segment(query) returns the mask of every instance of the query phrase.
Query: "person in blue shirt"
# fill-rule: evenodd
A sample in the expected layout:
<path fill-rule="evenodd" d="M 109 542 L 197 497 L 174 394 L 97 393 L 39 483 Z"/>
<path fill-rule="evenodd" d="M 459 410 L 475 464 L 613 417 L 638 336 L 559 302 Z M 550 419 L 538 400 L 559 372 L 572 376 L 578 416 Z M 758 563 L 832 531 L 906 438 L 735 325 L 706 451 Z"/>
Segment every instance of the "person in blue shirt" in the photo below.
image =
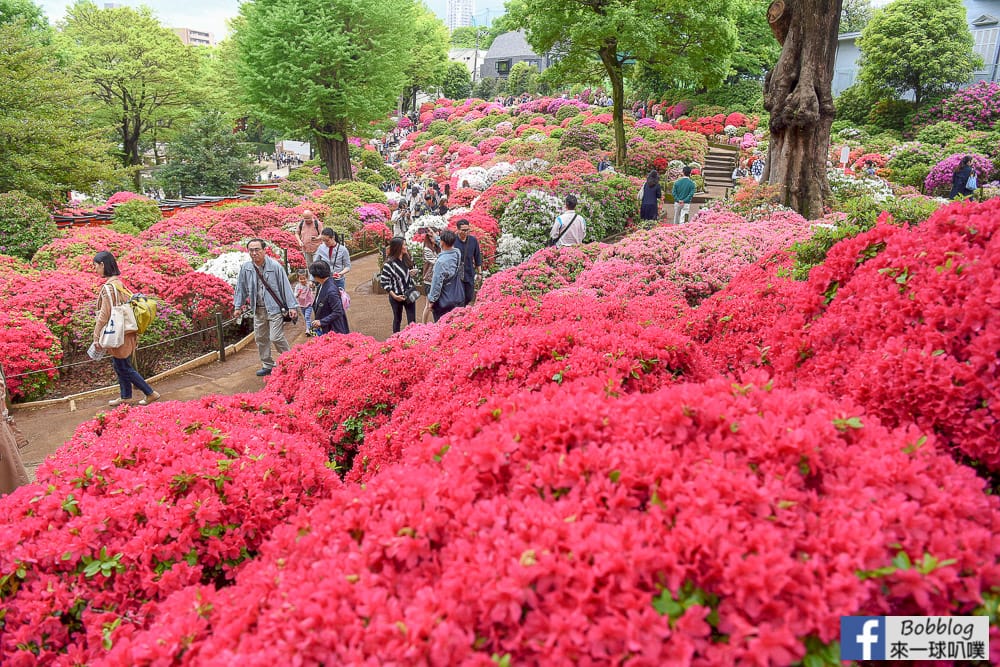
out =
<path fill-rule="evenodd" d="M 262 377 L 270 374 L 275 364 L 270 348 L 272 343 L 278 354 L 288 351 L 290 347 L 283 330 L 285 313 L 294 321 L 297 315 L 297 301 L 283 266 L 265 254 L 265 242 L 260 239 L 252 239 L 245 245 L 252 259 L 241 266 L 234 295 L 234 305 L 238 312 L 252 313 L 254 320 L 254 334 L 262 367 L 256 374 Z"/>

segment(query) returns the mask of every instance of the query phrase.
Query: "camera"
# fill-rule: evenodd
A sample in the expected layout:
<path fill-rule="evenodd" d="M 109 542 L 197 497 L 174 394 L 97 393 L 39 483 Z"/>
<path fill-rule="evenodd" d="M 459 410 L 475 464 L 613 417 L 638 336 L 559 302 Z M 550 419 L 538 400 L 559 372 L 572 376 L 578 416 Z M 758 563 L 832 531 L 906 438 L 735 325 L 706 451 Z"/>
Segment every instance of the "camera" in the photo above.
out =
<path fill-rule="evenodd" d="M 416 230 L 416 233 L 421 234 L 427 234 L 430 232 L 430 228 L 426 227 L 421 227 Z"/>

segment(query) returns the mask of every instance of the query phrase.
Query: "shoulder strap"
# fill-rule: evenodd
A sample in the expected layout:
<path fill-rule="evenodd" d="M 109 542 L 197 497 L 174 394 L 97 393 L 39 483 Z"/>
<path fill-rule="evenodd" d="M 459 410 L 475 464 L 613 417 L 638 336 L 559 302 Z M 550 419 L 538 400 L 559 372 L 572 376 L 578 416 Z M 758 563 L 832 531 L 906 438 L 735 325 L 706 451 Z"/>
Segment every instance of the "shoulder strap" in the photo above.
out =
<path fill-rule="evenodd" d="M 575 220 L 578 215 L 575 211 L 573 216 L 562 231 L 560 233 L 555 240 L 557 244 L 568 230 Z"/>
<path fill-rule="evenodd" d="M 276 302 L 280 303 L 283 310 L 288 310 L 283 295 L 279 297 L 267 282 L 266 279 L 261 270 L 255 263 L 253 266 L 256 271 L 258 276 L 266 289 L 275 300 Z"/>

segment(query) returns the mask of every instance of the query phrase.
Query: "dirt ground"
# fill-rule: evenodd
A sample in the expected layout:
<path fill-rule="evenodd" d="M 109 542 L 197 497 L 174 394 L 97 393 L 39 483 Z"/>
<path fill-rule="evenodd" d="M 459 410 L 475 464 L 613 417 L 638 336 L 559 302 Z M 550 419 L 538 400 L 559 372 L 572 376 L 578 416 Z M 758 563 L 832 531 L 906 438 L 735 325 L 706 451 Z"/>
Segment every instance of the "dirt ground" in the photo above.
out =
<path fill-rule="evenodd" d="M 24 462 L 32 475 L 46 457 L 57 450 L 73 433 L 78 425 L 109 409 L 107 401 L 118 396 L 117 391 L 112 390 L 89 398 L 38 408 L 26 408 L 15 406 L 12 412 L 17 425 L 26 435 L 30 445 L 21 452 Z M 210 394 L 233 394 L 256 391 L 264 387 L 265 379 L 254 375 L 260 366 L 255 344 L 251 342 L 246 348 L 222 362 L 216 362 L 174 375 L 154 384 L 154 388 L 162 394 L 164 400 L 192 400 Z M 369 255 L 352 261 L 352 269 L 346 276 L 352 302 L 347 314 L 351 330 L 385 340 L 391 333 L 391 312 L 387 295 L 373 293 L 371 279 L 378 269 L 377 256 Z M 300 317 L 298 323 L 286 325 L 286 335 L 293 347 L 310 341 L 304 334 L 305 329 Z M 422 297 L 417 306 L 418 319 L 425 303 Z"/>

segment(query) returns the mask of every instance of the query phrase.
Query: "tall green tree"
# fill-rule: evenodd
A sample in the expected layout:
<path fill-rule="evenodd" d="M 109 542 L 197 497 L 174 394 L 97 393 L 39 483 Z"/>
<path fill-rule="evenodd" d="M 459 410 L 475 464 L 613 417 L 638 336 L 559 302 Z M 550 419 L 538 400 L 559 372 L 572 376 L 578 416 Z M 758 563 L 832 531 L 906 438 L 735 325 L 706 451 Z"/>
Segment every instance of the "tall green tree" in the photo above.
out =
<path fill-rule="evenodd" d="M 838 41 L 838 30 L 843 0 L 787 0 L 771 3 L 767 16 L 772 32 L 782 48 L 778 61 L 765 78 L 764 108 L 770 113 L 769 122 L 770 138 L 764 176 L 769 182 L 781 186 L 784 203 L 809 219 L 822 217 L 824 202 L 830 198 L 831 190 L 825 173 L 831 126 L 835 113 L 831 86 Z"/>
<path fill-rule="evenodd" d="M 27 29 L 34 31 L 48 31 L 50 26 L 42 8 L 30 0 L 0 0 L 0 24 L 6 24 L 21 21 Z"/>
<path fill-rule="evenodd" d="M 769 28 L 766 16 L 767 12 L 767 5 L 759 0 L 734 0 L 733 7 L 734 22 L 738 27 L 738 45 L 731 57 L 731 71 L 727 81 L 731 82 L 744 78 L 761 79 L 767 71 L 773 68 L 780 54 L 781 48 L 774 38 Z"/>
<path fill-rule="evenodd" d="M 67 10 L 65 25 L 60 35 L 62 44 L 69 58 L 70 70 L 86 91 L 103 105 L 102 118 L 116 125 L 123 166 L 136 167 L 143 165 L 141 147 L 142 136 L 158 123 L 191 107 L 191 84 L 197 71 L 197 60 L 192 51 L 181 43 L 177 35 L 162 26 L 146 7 L 136 10 L 126 7 L 99 9 L 92 2 L 81 0 Z M 140 186 L 140 176 L 136 168 L 133 176 L 135 188 Z"/>
<path fill-rule="evenodd" d="M 441 88 L 441 92 L 446 98 L 454 100 L 468 98 L 471 94 L 471 76 L 469 71 L 463 63 L 452 61 L 448 63 L 446 73 Z"/>
<path fill-rule="evenodd" d="M 37 28 L 21 20 L 0 25 L 0 90 L 0 191 L 20 190 L 43 201 L 54 199 L 72 189 L 88 191 L 100 181 L 116 177 L 112 144 L 106 140 L 106 128 L 94 123 L 95 110 L 90 100 L 80 96 L 77 84 L 60 65 L 54 48 Z"/>
<path fill-rule="evenodd" d="M 310 132 L 315 138 L 332 182 L 352 179 L 347 142 L 352 134 L 360 136 L 370 132 L 369 122 L 383 119 L 394 107 L 407 80 L 407 69 L 413 42 L 412 22 L 418 12 L 411 2 L 396 0 L 252 0 L 241 5 L 233 37 L 239 56 L 237 72 L 248 105 L 266 124 L 293 133 Z"/>
<path fill-rule="evenodd" d="M 858 41 L 861 55 L 859 78 L 873 89 L 893 91 L 899 95 L 912 93 L 916 110 L 928 96 L 943 94 L 971 80 L 973 72 L 982 65 L 982 59 L 973 52 L 974 41 L 968 26 L 965 9 L 961 0 L 896 0 L 875 14 L 865 27 Z"/>
<path fill-rule="evenodd" d="M 509 21 L 527 30 L 527 40 L 536 53 L 553 53 L 558 59 L 555 72 L 564 79 L 598 83 L 606 77 L 611 83 L 617 165 L 624 165 L 626 158 L 624 123 L 624 78 L 635 61 L 667 73 L 672 81 L 691 83 L 705 87 L 721 80 L 729 70 L 730 55 L 736 46 L 736 36 L 731 17 L 731 0 L 677 0 L 667 3 L 657 0 L 511 0 L 507 5 Z"/>
<path fill-rule="evenodd" d="M 403 110 L 415 109 L 418 91 L 428 91 L 438 88 L 443 82 L 447 71 L 449 42 L 447 28 L 441 20 L 421 2 L 417 6 L 416 16 L 411 25 L 413 44 L 406 69 L 407 80 L 404 98 Z"/>
<path fill-rule="evenodd" d="M 243 133 L 233 133 L 232 120 L 220 111 L 209 111 L 201 116 L 170 143 L 168 150 L 168 163 L 158 171 L 157 177 L 166 192 L 171 195 L 204 195 L 217 196 L 235 194 L 241 184 L 255 180 L 257 171 L 250 157 L 251 149 Z"/>
<path fill-rule="evenodd" d="M 537 66 L 524 62 L 519 62 L 512 67 L 506 79 L 506 93 L 509 95 L 520 95 L 526 92 L 533 92 L 533 89 L 537 90 L 539 73 Z"/>
<path fill-rule="evenodd" d="M 873 15 L 873 10 L 870 0 L 844 0 L 839 30 L 841 34 L 847 33 L 860 32 L 867 24 L 871 19 Z"/>

